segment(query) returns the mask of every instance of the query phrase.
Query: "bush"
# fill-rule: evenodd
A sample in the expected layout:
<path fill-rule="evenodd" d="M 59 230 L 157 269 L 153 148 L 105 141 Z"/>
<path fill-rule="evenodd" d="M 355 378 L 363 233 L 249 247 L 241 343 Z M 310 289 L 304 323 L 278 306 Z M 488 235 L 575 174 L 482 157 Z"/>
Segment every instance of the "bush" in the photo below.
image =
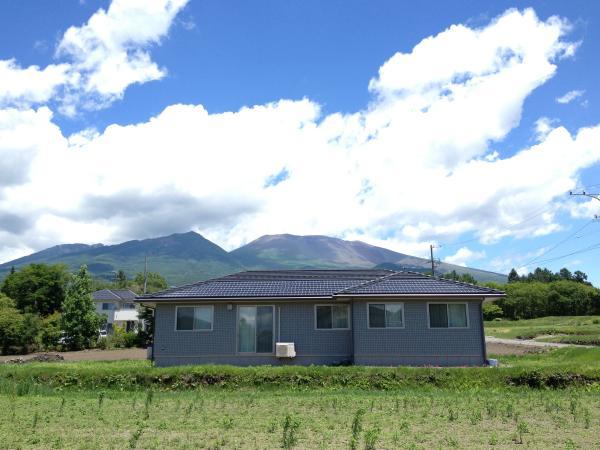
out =
<path fill-rule="evenodd" d="M 483 314 L 484 320 L 489 321 L 494 320 L 503 316 L 503 309 L 494 303 L 485 303 L 483 306 Z"/>
<path fill-rule="evenodd" d="M 39 339 L 42 347 L 46 350 L 54 350 L 60 348 L 59 340 L 62 336 L 61 323 L 61 313 L 56 312 L 43 319 L 42 318 Z"/>

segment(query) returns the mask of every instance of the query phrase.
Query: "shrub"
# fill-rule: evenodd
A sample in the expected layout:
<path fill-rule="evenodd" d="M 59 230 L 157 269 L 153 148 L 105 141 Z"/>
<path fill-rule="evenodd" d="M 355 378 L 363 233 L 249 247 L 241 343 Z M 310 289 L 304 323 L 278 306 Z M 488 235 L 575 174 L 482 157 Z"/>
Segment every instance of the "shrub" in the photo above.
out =
<path fill-rule="evenodd" d="M 60 346 L 59 341 L 62 335 L 61 326 L 61 313 L 56 312 L 43 319 L 42 318 L 39 336 L 40 343 L 45 350 L 52 350 L 56 349 Z"/>
<path fill-rule="evenodd" d="M 497 319 L 502 317 L 504 312 L 501 307 L 494 303 L 485 303 L 483 306 L 483 314 L 484 320 L 489 321 Z"/>

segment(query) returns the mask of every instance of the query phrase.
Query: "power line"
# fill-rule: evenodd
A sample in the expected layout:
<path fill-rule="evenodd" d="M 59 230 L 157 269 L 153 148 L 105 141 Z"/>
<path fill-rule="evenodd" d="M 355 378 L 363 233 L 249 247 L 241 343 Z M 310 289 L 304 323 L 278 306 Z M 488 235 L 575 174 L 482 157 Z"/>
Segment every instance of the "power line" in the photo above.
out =
<path fill-rule="evenodd" d="M 545 251 L 531 260 L 524 264 L 525 267 L 537 261 L 539 264 L 539 258 L 546 255 L 575 236 L 589 225 L 595 221 L 592 219 L 584 224 L 584 225 L 568 236 L 557 243 L 549 249 Z"/>
<path fill-rule="evenodd" d="M 582 249 L 566 254 L 557 257 L 551 258 L 545 260 L 537 261 L 539 263 L 543 263 L 555 261 L 561 259 L 578 254 L 584 253 L 590 251 L 597 250 L 595 249 L 600 249 L 600 242 L 596 243 Z"/>

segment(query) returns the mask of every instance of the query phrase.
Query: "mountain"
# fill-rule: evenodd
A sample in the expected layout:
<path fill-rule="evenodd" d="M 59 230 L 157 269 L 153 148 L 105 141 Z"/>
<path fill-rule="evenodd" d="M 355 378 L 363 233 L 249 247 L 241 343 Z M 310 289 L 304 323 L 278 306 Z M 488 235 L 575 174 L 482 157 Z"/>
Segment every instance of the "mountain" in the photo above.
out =
<path fill-rule="evenodd" d="M 56 246 L 0 265 L 0 278 L 10 271 L 12 266 L 18 267 L 32 263 L 66 263 L 72 271 L 86 263 L 92 275 L 108 279 L 114 278 L 115 271 L 122 270 L 130 277 L 144 270 L 144 258 L 148 256 L 148 271 L 161 273 L 168 280 L 169 284 L 177 285 L 201 279 L 206 279 L 242 270 L 242 266 L 223 249 L 195 232 L 190 232 L 150 239 L 128 241 L 117 245 L 101 245 L 70 244 Z"/>
<path fill-rule="evenodd" d="M 130 277 L 144 270 L 144 258 L 148 256 L 148 271 L 161 273 L 172 286 L 224 275 L 247 269 L 299 269 L 374 268 L 402 269 L 424 272 L 430 269 L 429 260 L 396 252 L 359 241 L 350 241 L 324 236 L 301 236 L 286 234 L 264 236 L 229 253 L 194 231 L 150 239 L 134 240 L 114 245 L 65 244 L 52 247 L 33 254 L 0 265 L 0 280 L 13 268 L 32 263 L 65 263 L 74 271 L 82 264 L 86 264 L 94 276 L 113 280 L 116 271 L 123 270 Z M 437 269 L 441 274 L 454 270 L 458 273 L 468 273 L 481 281 L 506 282 L 506 275 L 442 263 Z"/>
<path fill-rule="evenodd" d="M 350 241 L 324 236 L 299 236 L 287 234 L 263 236 L 229 253 L 246 267 L 258 269 L 286 269 L 297 268 L 302 269 L 325 268 L 370 268 L 375 267 L 399 270 L 403 269 L 424 272 L 430 270 L 430 260 L 396 252 L 359 241 Z M 480 281 L 506 282 L 506 275 L 444 263 L 437 265 L 437 269 L 441 274 L 455 270 L 458 274 L 469 273 Z"/>

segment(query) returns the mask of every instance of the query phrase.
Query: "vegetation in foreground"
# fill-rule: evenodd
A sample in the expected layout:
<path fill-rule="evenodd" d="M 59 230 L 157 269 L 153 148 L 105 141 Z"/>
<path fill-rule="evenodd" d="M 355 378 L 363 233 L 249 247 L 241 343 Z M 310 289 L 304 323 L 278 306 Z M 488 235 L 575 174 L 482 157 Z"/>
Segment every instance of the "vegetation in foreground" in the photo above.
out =
<path fill-rule="evenodd" d="M 359 449 L 394 448 L 514 448 L 517 444 L 535 448 L 597 448 L 600 444 L 600 348 L 564 348 L 541 353 L 502 358 L 502 368 L 467 368 L 269 367 L 193 366 L 155 369 L 146 361 L 6 364 L 0 366 L 0 435 L 6 448 L 245 448 L 349 448 Z"/>
<path fill-rule="evenodd" d="M 516 444 L 537 448 L 597 448 L 600 443 L 600 393 L 575 390 L 545 390 L 519 389 L 512 390 L 472 389 L 458 391 L 435 388 L 421 389 L 401 389 L 389 391 L 312 389 L 299 391 L 282 388 L 267 390 L 252 388 L 233 390 L 214 388 L 199 388 L 192 391 L 175 392 L 96 390 L 68 390 L 61 392 L 0 394 L 0 432 L 3 448 L 112 448 L 356 448 L 365 449 L 388 448 L 514 448 Z"/>
<path fill-rule="evenodd" d="M 552 316 L 535 319 L 510 321 L 508 320 L 488 321 L 485 322 L 485 331 L 486 335 L 499 338 L 534 339 L 541 341 L 600 346 L 600 316 Z"/>

